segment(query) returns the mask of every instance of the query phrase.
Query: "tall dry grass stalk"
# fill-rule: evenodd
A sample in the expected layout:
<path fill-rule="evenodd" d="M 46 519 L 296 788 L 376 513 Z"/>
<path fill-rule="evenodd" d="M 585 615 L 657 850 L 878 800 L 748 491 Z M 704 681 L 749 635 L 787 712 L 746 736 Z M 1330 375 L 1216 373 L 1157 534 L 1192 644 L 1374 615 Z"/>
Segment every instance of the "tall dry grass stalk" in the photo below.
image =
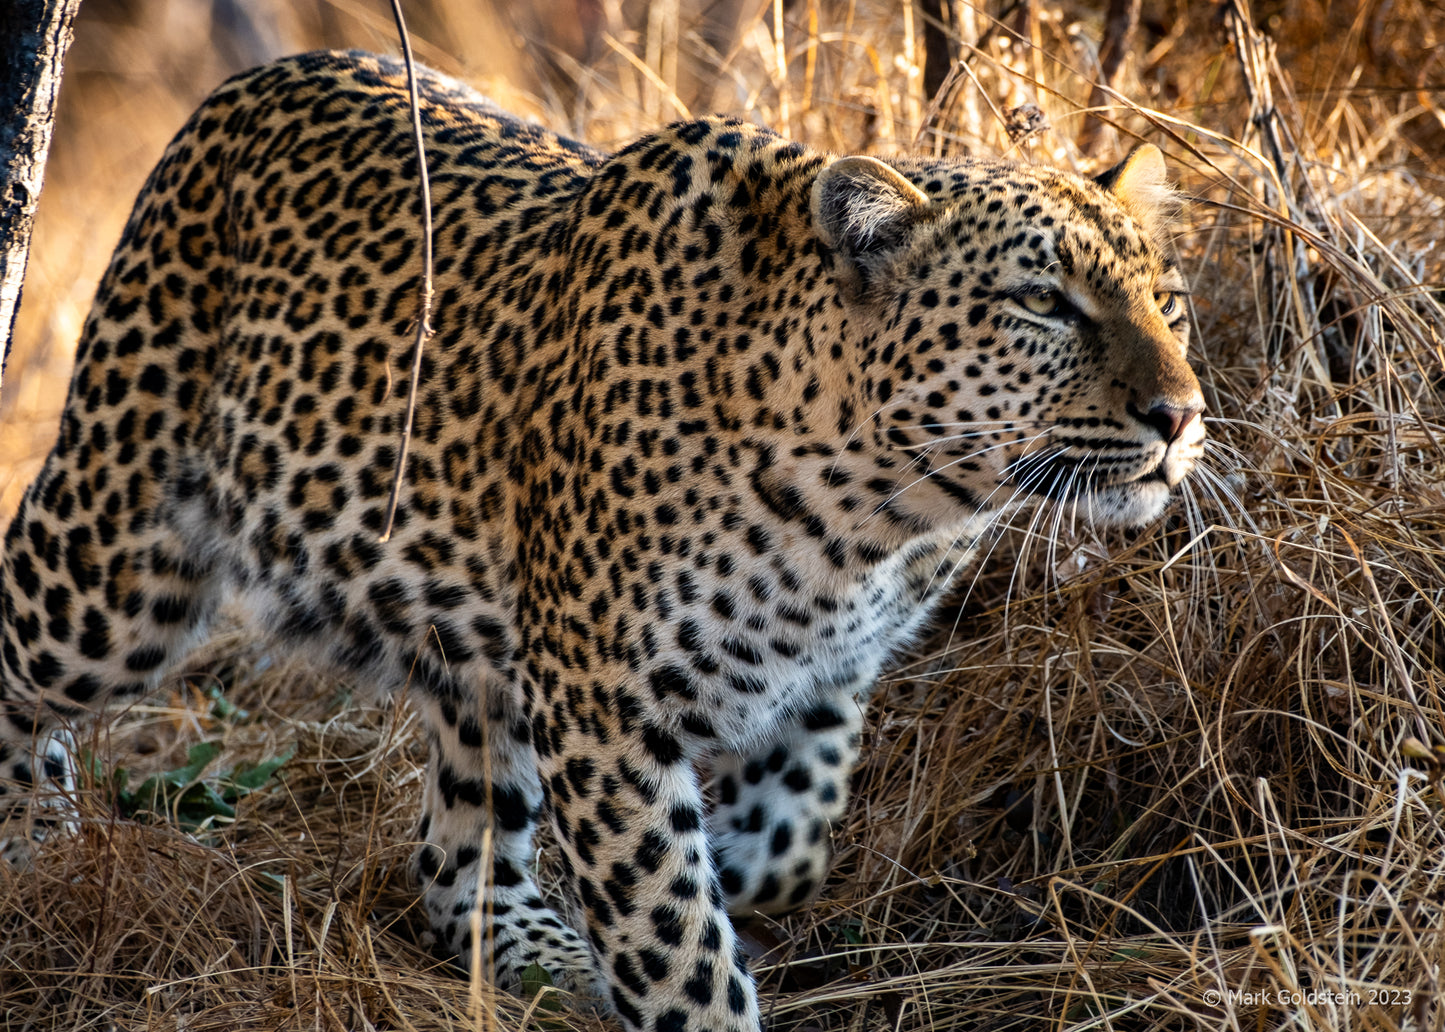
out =
<path fill-rule="evenodd" d="M 1445 938 L 1445 407 L 1440 237 L 1445 227 L 1442 13 L 1422 0 L 1348 10 L 1311 2 L 1244 10 L 1153 2 L 1119 78 L 1095 94 L 1102 7 L 1088 4 L 942 4 L 942 24 L 960 57 L 936 96 L 924 95 L 924 10 L 893 0 L 737 4 L 736 23 L 677 0 L 511 9 L 437 0 L 414 13 L 423 60 L 470 74 L 509 105 L 606 146 L 688 111 L 732 109 L 827 150 L 1005 154 L 1090 171 L 1141 137 L 1164 146 L 1188 203 L 1173 241 L 1194 288 L 1195 354 L 1212 420 L 1208 460 L 1169 519 L 1144 533 L 1098 537 L 1067 513 L 1046 513 L 1002 536 L 935 639 L 886 678 L 830 881 L 815 906 L 747 931 L 773 1029 L 1438 1030 Z M 226 766 L 296 750 L 281 788 L 245 799 L 235 822 L 194 832 L 114 820 L 95 785 L 82 794 L 83 833 L 24 872 L 0 870 L 0 1010 L 7 1027 L 45 1029 L 598 1029 L 606 1023 L 504 997 L 439 967 L 427 957 L 403 871 L 419 795 L 420 741 L 404 708 L 376 708 L 293 670 L 254 669 L 242 642 L 223 642 L 185 686 L 91 734 L 104 763 L 168 770 L 197 739 L 221 740 Z M 5 382 L 4 443 L 13 501 L 49 446 L 69 347 L 134 186 L 200 91 L 177 67 L 188 47 L 156 26 L 103 23 L 92 0 L 80 39 L 30 284 L 20 345 Z M 274 29 L 289 44 L 388 47 L 383 8 L 290 6 Z M 216 716 L 199 690 L 214 675 L 255 719 Z M 132 139 L 105 130 L 119 119 L 137 127 Z"/>

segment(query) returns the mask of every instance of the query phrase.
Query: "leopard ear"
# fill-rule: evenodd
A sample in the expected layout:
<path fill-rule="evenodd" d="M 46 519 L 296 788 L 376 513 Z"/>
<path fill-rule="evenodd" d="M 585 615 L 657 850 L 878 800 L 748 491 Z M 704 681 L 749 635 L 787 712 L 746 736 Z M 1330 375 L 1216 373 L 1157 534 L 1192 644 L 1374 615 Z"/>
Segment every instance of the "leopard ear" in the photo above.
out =
<path fill-rule="evenodd" d="M 1132 218 L 1152 234 L 1168 222 L 1177 211 L 1178 205 L 1175 195 L 1169 184 L 1163 155 L 1157 146 L 1145 143 L 1135 147 L 1119 164 L 1097 176 L 1094 181 L 1111 194 Z"/>
<path fill-rule="evenodd" d="M 875 158 L 851 155 L 834 161 L 820 172 L 810 192 L 813 224 L 824 243 L 843 257 L 849 268 L 865 285 L 882 267 L 892 253 L 931 209 L 929 198 L 895 169 Z"/>

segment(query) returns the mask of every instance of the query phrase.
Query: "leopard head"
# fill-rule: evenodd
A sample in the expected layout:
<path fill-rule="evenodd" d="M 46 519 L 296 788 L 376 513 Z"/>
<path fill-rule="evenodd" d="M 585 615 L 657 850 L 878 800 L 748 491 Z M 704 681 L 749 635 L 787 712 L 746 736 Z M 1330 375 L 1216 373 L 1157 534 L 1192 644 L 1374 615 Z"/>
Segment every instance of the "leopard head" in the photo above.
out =
<path fill-rule="evenodd" d="M 929 523 L 1048 498 L 1104 523 L 1138 525 L 1156 518 L 1203 452 L 1202 393 L 1186 358 L 1190 327 L 1184 278 L 1163 246 L 1172 204 L 1159 149 L 1145 144 L 1096 180 L 1033 166 L 983 161 L 885 163 L 870 157 L 839 158 L 821 170 L 810 193 L 813 224 L 830 251 L 832 276 L 848 313 L 867 422 L 857 435 L 870 441 L 874 462 L 897 478 L 888 504 Z"/>

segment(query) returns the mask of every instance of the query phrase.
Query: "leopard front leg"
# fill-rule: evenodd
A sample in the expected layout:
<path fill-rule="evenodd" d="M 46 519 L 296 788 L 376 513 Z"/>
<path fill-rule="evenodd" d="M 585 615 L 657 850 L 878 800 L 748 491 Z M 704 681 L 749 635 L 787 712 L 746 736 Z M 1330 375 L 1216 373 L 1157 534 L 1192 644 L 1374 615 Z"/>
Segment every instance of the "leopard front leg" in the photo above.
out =
<path fill-rule="evenodd" d="M 748 754 L 731 753 L 717 756 L 712 765 L 715 806 L 708 820 L 715 861 L 729 911 L 738 915 L 787 911 L 806 901 L 821 883 L 831 855 L 830 829 L 846 810 L 849 778 L 858 756 L 864 705 L 849 692 L 830 702 L 820 703 L 794 716 L 776 736 Z"/>
<path fill-rule="evenodd" d="M 501 688 L 491 691 L 487 714 L 459 712 L 456 703 L 427 696 L 416 701 L 427 723 L 430 748 L 420 836 L 424 841 L 412 859 L 430 922 L 443 947 L 466 967 L 476 946 L 482 949 L 483 969 L 497 986 L 519 993 L 523 987 L 523 974 L 532 964 L 543 968 L 556 985 L 587 995 L 595 991 L 596 978 L 591 952 L 575 930 L 544 902 L 532 873 L 532 839 L 544 797 L 525 722 Z M 483 942 L 473 943 L 472 911 L 481 910 Z M 483 847 L 490 843 L 490 867 L 483 872 Z"/>
<path fill-rule="evenodd" d="M 760 1032 L 757 992 L 727 913 L 707 842 L 703 798 L 693 764 L 700 747 L 693 736 L 661 726 L 642 715 L 639 700 L 624 687 L 610 692 L 595 682 L 589 691 L 574 691 L 533 713 L 534 741 L 549 791 L 552 818 L 612 1006 L 627 1028 L 658 1032 Z"/>

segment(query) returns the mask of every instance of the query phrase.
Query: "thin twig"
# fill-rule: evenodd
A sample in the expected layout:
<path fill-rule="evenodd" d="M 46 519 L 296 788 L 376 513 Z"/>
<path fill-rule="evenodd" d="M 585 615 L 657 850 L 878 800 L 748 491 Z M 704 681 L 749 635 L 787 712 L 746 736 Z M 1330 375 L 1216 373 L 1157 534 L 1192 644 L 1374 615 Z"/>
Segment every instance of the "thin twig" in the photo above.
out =
<path fill-rule="evenodd" d="M 390 539 L 402 484 L 413 425 L 424 346 L 433 331 L 429 321 L 433 291 L 432 276 L 433 269 L 431 201 L 414 62 L 400 0 L 390 0 L 402 49 L 407 76 L 411 121 L 417 156 L 421 202 L 423 259 L 422 279 L 405 418 L 383 527 L 379 540 L 384 543 Z"/>

